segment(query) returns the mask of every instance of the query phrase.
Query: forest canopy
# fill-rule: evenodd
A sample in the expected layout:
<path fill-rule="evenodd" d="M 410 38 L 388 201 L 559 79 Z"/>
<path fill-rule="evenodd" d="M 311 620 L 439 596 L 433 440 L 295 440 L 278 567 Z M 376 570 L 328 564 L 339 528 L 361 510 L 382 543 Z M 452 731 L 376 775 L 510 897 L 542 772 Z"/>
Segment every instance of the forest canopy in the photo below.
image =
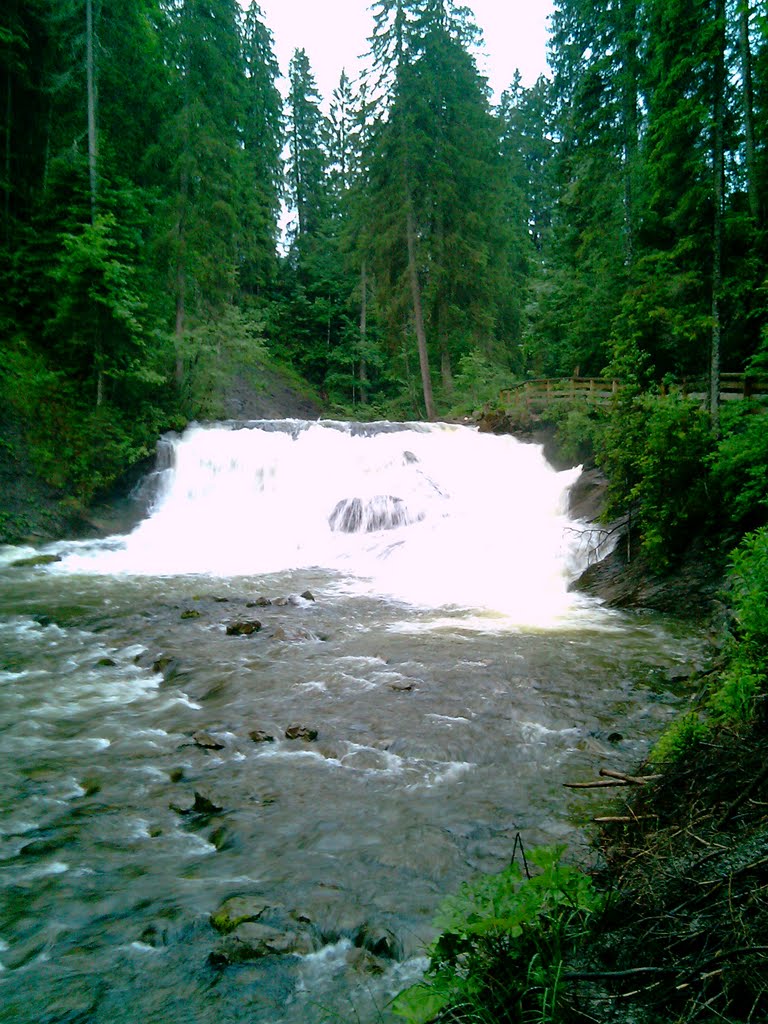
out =
<path fill-rule="evenodd" d="M 750 0 L 560 0 L 551 21 L 550 76 L 526 89 L 517 77 L 495 104 L 475 61 L 480 34 L 469 9 L 447 0 L 378 0 L 372 5 L 368 72 L 355 82 L 342 71 L 332 97 L 320 97 L 306 51 L 295 51 L 282 96 L 271 31 L 258 5 L 219 0 L 9 0 L 0 19 L 0 60 L 3 82 L 0 243 L 3 397 L 26 422 L 31 444 L 48 477 L 83 498 L 141 455 L 162 428 L 214 414 L 221 381 L 237 369 L 264 360 L 289 365 L 316 389 L 328 409 L 359 417 L 435 418 L 470 406 L 485 394 L 523 377 L 631 372 L 649 383 L 766 366 L 766 202 L 768 170 L 768 11 Z"/>

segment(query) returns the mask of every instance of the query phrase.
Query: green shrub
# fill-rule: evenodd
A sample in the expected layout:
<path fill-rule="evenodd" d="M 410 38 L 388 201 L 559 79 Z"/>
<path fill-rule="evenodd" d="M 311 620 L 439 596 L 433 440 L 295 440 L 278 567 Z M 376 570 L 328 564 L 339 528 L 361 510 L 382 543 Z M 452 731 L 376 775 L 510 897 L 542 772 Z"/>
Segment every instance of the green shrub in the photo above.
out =
<path fill-rule="evenodd" d="M 603 901 L 586 874 L 561 862 L 564 846 L 534 849 L 529 858 L 539 872 L 527 878 L 515 863 L 497 875 L 487 875 L 464 885 L 457 896 L 445 900 L 435 924 L 443 930 L 430 949 L 430 964 L 425 981 L 401 993 L 394 1002 L 395 1012 L 411 1024 L 423 1024 L 435 1020 L 518 1022 L 564 1022 L 570 1020 L 570 1004 L 563 976 L 564 964 L 575 962 L 593 916 L 601 910 Z"/>
<path fill-rule="evenodd" d="M 707 414 L 694 403 L 675 395 L 662 396 L 649 393 L 634 393 L 616 403 L 600 441 L 597 461 L 610 480 L 606 517 L 611 518 L 630 512 L 640 532 L 643 549 L 656 568 L 664 568 L 692 535 L 703 527 L 710 518 L 712 504 L 708 484 L 707 464 L 713 447 L 713 440 Z"/>
<path fill-rule="evenodd" d="M 712 478 L 721 508 L 735 526 L 748 529 L 762 525 L 768 517 L 768 409 L 751 401 L 734 402 L 723 410 L 721 417 L 722 437 L 711 457 Z"/>
<path fill-rule="evenodd" d="M 710 702 L 712 713 L 718 721 L 735 725 L 748 723 L 757 714 L 765 716 L 765 699 L 768 694 L 768 527 L 764 527 L 745 537 L 732 554 L 729 578 L 731 593 L 730 601 L 734 624 L 728 648 L 730 658 L 728 667 L 717 690 L 713 692 Z"/>

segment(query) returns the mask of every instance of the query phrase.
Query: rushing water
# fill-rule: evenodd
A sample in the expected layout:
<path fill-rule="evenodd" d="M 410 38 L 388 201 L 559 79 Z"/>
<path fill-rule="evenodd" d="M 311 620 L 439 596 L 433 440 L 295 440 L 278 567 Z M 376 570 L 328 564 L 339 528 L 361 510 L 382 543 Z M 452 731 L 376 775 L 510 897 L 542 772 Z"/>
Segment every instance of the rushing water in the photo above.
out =
<path fill-rule="evenodd" d="M 535 446 L 461 427 L 381 424 L 369 427 L 288 421 L 195 428 L 162 444 L 151 513 L 128 536 L 47 546 L 61 560 L 47 565 L 17 564 L 31 549 L 0 550 L 0 809 L 0 1021 L 101 1024 L 388 1021 L 387 999 L 419 974 L 439 899 L 476 870 L 497 871 L 509 860 L 517 830 L 527 842 L 580 841 L 580 828 L 595 811 L 595 796 L 568 796 L 561 783 L 595 774 L 600 766 L 631 768 L 675 710 L 675 676 L 700 656 L 700 639 L 663 619 L 614 613 L 566 588 L 590 556 L 592 531 L 567 517 L 567 490 L 579 472 L 555 473 Z M 233 895 L 268 908 L 260 920 L 296 940 L 292 952 L 234 963 L 210 917 Z M 258 620 L 262 627 L 250 635 L 232 635 L 226 627 Z M 285 736 L 294 724 L 316 731 L 316 738 Z"/>

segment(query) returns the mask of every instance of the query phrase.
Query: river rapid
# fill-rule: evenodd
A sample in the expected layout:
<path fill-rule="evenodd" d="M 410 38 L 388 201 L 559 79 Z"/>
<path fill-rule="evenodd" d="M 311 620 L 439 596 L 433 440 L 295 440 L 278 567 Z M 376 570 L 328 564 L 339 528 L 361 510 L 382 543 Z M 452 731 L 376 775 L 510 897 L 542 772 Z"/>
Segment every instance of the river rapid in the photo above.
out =
<path fill-rule="evenodd" d="M 631 770 L 677 709 L 684 674 L 703 657 L 704 639 L 689 627 L 656 616 L 620 613 L 567 589 L 595 553 L 596 531 L 568 516 L 568 490 L 579 470 L 556 474 L 537 447 L 459 426 L 274 422 L 198 426 L 160 443 L 157 471 L 144 484 L 145 517 L 127 536 L 47 545 L 41 552 L 59 560 L 33 565 L 33 549 L 0 549 L 0 1021 L 112 1024 L 312 1024 L 323 1021 L 389 1022 L 391 996 L 420 975 L 438 903 L 474 873 L 506 866 L 518 831 L 526 844 L 568 842 L 577 856 L 599 796 L 563 790 L 563 782 L 594 777 L 601 766 Z M 228 936 L 222 931 L 222 904 L 229 925 L 251 918 Z"/>

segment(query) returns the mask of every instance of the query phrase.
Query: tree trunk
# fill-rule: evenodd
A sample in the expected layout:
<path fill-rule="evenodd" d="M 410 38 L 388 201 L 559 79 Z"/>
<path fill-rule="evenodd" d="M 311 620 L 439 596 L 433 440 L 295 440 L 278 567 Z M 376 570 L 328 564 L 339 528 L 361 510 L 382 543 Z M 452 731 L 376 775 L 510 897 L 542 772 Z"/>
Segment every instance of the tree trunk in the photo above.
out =
<path fill-rule="evenodd" d="M 416 334 L 423 394 L 427 419 L 431 421 L 436 419 L 436 410 L 434 404 L 422 307 L 421 294 L 416 257 L 416 234 L 413 213 L 409 203 L 406 226 L 409 278 L 411 291 L 414 321 Z"/>
<path fill-rule="evenodd" d="M 9 60 L 6 70 L 5 122 L 4 176 L 5 180 L 4 207 L 4 239 L 7 248 L 10 243 L 11 177 L 12 159 L 11 161 L 13 96 L 12 89 L 11 64 Z"/>
<path fill-rule="evenodd" d="M 638 143 L 638 87 L 639 69 L 637 49 L 637 0 L 623 0 L 621 9 L 623 54 L 622 113 L 624 140 L 623 168 L 625 240 L 624 245 L 626 266 L 631 269 L 635 256 L 635 223 L 634 180 Z"/>
<path fill-rule="evenodd" d="M 749 37 L 750 0 L 739 0 L 739 10 L 740 56 L 742 75 L 742 95 L 745 136 L 745 162 L 750 213 L 757 223 L 760 219 L 760 202 L 755 173 L 755 141 L 754 118 L 754 103 L 752 77 L 752 64 Z"/>
<path fill-rule="evenodd" d="M 722 287 L 722 223 L 724 186 L 725 54 L 725 0 L 716 0 L 715 14 L 718 37 L 714 71 L 713 124 L 713 242 L 712 265 L 712 323 L 710 373 L 710 415 L 712 427 L 715 434 L 719 429 L 721 321 L 720 316 L 720 295 Z"/>
<path fill-rule="evenodd" d="M 92 223 L 95 222 L 97 203 L 97 146 L 96 123 L 96 89 L 94 55 L 93 0 L 86 0 L 86 63 L 87 97 L 88 147 L 88 156 L 90 191 L 91 215 Z"/>
<path fill-rule="evenodd" d="M 98 195 L 97 162 L 96 82 L 96 74 L 94 54 L 93 0 L 86 0 L 86 74 L 87 98 L 88 155 L 91 221 L 92 225 L 96 223 Z M 104 400 L 103 342 L 99 320 L 97 320 L 94 359 L 96 374 L 96 406 L 100 407 Z"/>
<path fill-rule="evenodd" d="M 441 345 L 441 378 L 444 394 L 447 396 L 451 396 L 453 392 L 453 380 L 451 360 L 450 354 L 445 346 L 444 341 Z"/>
<path fill-rule="evenodd" d="M 365 260 L 361 267 L 361 283 L 360 332 L 359 342 L 360 348 L 360 358 L 358 376 L 360 388 L 360 403 L 365 406 L 368 400 L 367 391 L 367 369 L 365 355 L 367 339 L 367 270 Z"/>

